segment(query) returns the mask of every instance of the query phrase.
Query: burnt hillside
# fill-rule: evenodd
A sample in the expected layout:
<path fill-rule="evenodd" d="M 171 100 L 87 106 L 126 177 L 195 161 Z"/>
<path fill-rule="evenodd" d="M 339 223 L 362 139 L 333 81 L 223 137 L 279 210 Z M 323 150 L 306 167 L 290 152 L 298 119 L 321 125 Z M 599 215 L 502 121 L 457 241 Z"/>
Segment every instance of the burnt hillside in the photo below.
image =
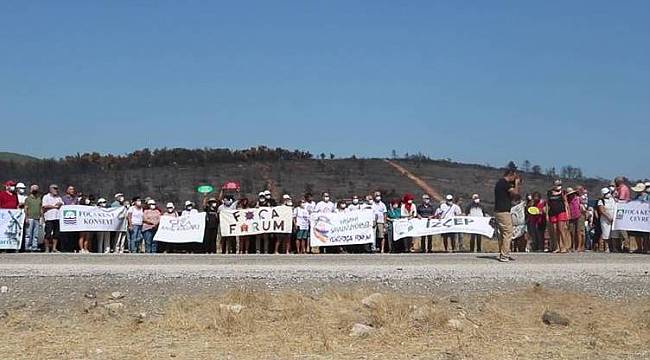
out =
<path fill-rule="evenodd" d="M 298 196 L 308 191 L 317 194 L 323 191 L 330 191 L 335 198 L 349 198 L 354 194 L 363 195 L 378 188 L 386 194 L 385 199 L 400 196 L 406 192 L 414 193 L 418 198 L 422 191 L 415 183 L 381 159 L 313 159 L 308 156 L 301 155 L 290 159 L 272 158 L 261 160 L 238 159 L 208 163 L 198 160 L 188 164 L 171 158 L 165 163 L 119 166 L 89 165 L 81 167 L 50 160 L 42 160 L 30 165 L 0 163 L 0 173 L 3 178 L 14 179 L 27 183 L 37 183 L 44 187 L 51 183 L 62 185 L 73 184 L 82 192 L 110 198 L 117 192 L 122 192 L 129 196 L 151 196 L 160 201 L 172 201 L 177 203 L 189 199 L 197 201 L 201 198 L 195 191 L 196 185 L 211 184 L 216 187 L 228 180 L 240 181 L 243 194 L 254 200 L 258 192 L 269 187 L 278 199 L 284 192 Z M 493 186 L 502 173 L 501 169 L 442 161 L 420 160 L 393 160 L 427 183 L 441 194 L 452 193 L 466 200 L 475 192 L 481 194 L 485 203 L 492 204 Z M 544 192 L 551 186 L 552 178 L 525 172 L 524 177 L 524 192 L 540 191 Z M 604 182 L 592 179 L 579 180 L 595 195 Z M 577 181 L 565 180 L 566 186 L 575 186 Z"/>

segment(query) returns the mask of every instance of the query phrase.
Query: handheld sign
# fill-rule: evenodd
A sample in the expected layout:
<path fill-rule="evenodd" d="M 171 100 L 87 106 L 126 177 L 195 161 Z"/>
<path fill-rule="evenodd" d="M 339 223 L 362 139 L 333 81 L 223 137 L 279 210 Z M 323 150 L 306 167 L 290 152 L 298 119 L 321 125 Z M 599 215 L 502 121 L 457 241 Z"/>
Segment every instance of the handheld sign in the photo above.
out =
<path fill-rule="evenodd" d="M 222 188 L 224 190 L 235 191 L 239 191 L 240 187 L 240 184 L 237 182 L 233 181 L 229 181 L 225 183 L 224 184 Z"/>
<path fill-rule="evenodd" d="M 200 185 L 202 186 L 198 186 L 196 190 L 197 190 L 198 193 L 205 194 L 212 192 L 215 189 L 210 185 Z"/>

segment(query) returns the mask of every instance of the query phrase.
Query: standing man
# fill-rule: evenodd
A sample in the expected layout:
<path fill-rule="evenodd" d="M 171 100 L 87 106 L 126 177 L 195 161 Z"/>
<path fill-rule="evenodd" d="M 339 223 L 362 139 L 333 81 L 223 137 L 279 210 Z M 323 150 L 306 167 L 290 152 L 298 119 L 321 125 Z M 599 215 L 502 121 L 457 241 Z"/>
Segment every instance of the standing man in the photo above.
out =
<path fill-rule="evenodd" d="M 39 193 L 39 189 L 38 185 L 32 185 L 30 188 L 30 193 L 25 200 L 24 206 L 27 228 L 26 226 L 25 245 L 25 251 L 29 252 L 38 251 L 38 240 L 40 220 L 42 213 L 42 199 Z"/>
<path fill-rule="evenodd" d="M 514 260 L 510 255 L 510 250 L 513 233 L 513 225 L 511 215 L 512 199 L 514 195 L 519 194 L 519 190 L 521 179 L 515 169 L 507 169 L 502 178 L 498 180 L 495 186 L 495 217 L 497 228 L 499 231 L 499 236 L 498 241 L 500 253 L 497 259 L 502 262 L 507 262 Z"/>
<path fill-rule="evenodd" d="M 479 194 L 472 194 L 472 201 L 467 208 L 465 212 L 467 216 L 474 217 L 484 217 L 488 216 L 481 205 L 480 198 Z M 479 234 L 470 234 L 470 252 L 482 252 L 481 246 L 482 240 L 482 236 Z"/>
<path fill-rule="evenodd" d="M 17 198 L 18 200 L 18 208 L 19 208 L 23 209 L 25 205 L 25 202 L 27 198 L 26 190 L 26 186 L 24 183 L 20 182 L 16 185 Z"/>
<path fill-rule="evenodd" d="M 458 205 L 454 201 L 454 196 L 451 194 L 447 194 L 445 200 L 435 212 L 435 217 L 443 220 L 452 218 L 456 216 L 462 216 L 462 211 Z M 446 252 L 452 252 L 459 249 L 457 241 L 457 233 L 444 233 L 442 235 L 444 247 Z"/>
<path fill-rule="evenodd" d="M 66 232 L 61 235 L 61 251 L 68 252 L 73 252 L 75 249 L 75 245 L 79 239 L 82 234 L 79 232 Z M 67 185 L 64 196 L 61 196 L 64 205 L 80 205 L 79 201 L 79 197 L 77 195 L 75 187 L 71 185 Z"/>
<path fill-rule="evenodd" d="M 431 202 L 431 198 L 427 193 L 422 196 L 422 204 L 417 206 L 417 212 L 418 218 L 433 218 L 435 214 L 435 210 Z M 420 249 L 422 253 L 429 253 L 433 252 L 432 248 L 432 244 L 433 236 L 431 235 L 421 236 L 421 244 Z"/>
<path fill-rule="evenodd" d="M 45 223 L 45 252 L 53 252 L 58 253 L 59 228 L 59 208 L 64 205 L 63 200 L 59 195 L 59 189 L 57 185 L 53 184 L 49 188 L 49 193 L 44 196 L 42 200 L 42 210 Z"/>
<path fill-rule="evenodd" d="M 11 180 L 5 182 L 4 187 L 5 185 L 5 190 L 0 193 L 0 209 L 18 209 L 18 197 L 16 193 L 16 183 Z"/>
<path fill-rule="evenodd" d="M 372 209 L 375 216 L 376 240 L 376 244 L 373 244 L 371 251 L 376 251 L 378 244 L 379 252 L 384 253 L 389 252 L 389 246 L 386 246 L 385 239 L 385 233 L 386 231 L 385 226 L 387 215 L 387 208 L 385 204 L 382 200 L 381 192 L 377 191 L 374 194 L 374 201 L 372 205 Z"/>

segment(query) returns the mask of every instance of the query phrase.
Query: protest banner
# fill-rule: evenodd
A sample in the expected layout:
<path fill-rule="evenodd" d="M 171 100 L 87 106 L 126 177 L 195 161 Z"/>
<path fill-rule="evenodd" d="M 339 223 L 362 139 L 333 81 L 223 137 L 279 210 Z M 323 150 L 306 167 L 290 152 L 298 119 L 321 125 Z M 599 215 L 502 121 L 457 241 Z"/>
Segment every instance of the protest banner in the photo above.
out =
<path fill-rule="evenodd" d="M 289 234 L 292 232 L 293 220 L 293 210 L 291 206 L 284 206 L 254 208 L 235 210 L 222 210 L 219 214 L 221 236 L 240 236 L 253 235 L 267 233 L 284 233 Z"/>
<path fill-rule="evenodd" d="M 645 232 L 650 232 L 650 202 L 634 201 L 626 203 L 617 203 L 616 210 L 616 214 L 613 225 L 613 230 L 621 230 Z"/>
<path fill-rule="evenodd" d="M 494 229 L 490 224 L 491 217 L 477 217 L 457 216 L 446 219 L 428 219 L 424 218 L 404 219 L 397 220 L 393 222 L 393 240 L 398 240 L 407 237 L 417 237 L 431 235 L 437 235 L 447 233 L 464 233 L 479 234 L 488 238 L 492 238 L 494 234 Z"/>
<path fill-rule="evenodd" d="M 375 239 L 375 232 L 373 226 L 374 218 L 374 214 L 372 210 L 358 210 L 356 211 L 333 213 L 320 213 L 312 214 L 310 221 L 310 245 L 314 247 L 352 245 L 374 243 Z"/>
<path fill-rule="evenodd" d="M 59 223 L 61 232 L 94 231 L 126 231 L 126 207 L 105 208 L 93 206 L 77 205 L 65 205 L 60 208 L 60 213 Z"/>
<path fill-rule="evenodd" d="M 23 233 L 24 229 L 25 215 L 23 210 L 5 209 L 0 209 L 0 249 L 4 249 L 19 250 L 22 244 Z"/>
<path fill-rule="evenodd" d="M 203 243 L 204 232 L 206 223 L 206 213 L 202 212 L 203 213 L 193 213 L 178 217 L 161 215 L 160 223 L 153 240 L 168 243 L 185 243 L 194 242 Z"/>

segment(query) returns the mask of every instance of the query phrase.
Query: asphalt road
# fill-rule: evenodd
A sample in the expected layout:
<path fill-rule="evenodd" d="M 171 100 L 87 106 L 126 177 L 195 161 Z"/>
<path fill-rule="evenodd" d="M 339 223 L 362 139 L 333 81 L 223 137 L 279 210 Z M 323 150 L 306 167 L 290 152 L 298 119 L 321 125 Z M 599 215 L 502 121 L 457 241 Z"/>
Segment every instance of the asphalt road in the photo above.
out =
<path fill-rule="evenodd" d="M 32 293 L 44 288 L 57 289 L 63 286 L 74 287 L 130 287 L 145 293 L 147 288 L 159 288 L 186 293 L 216 291 L 221 288 L 251 286 L 273 289 L 318 290 L 332 285 L 377 286 L 412 292 L 439 292 L 468 293 L 516 290 L 538 284 L 546 287 L 587 292 L 613 298 L 650 295 L 650 255 L 584 253 L 580 254 L 518 254 L 514 262 L 503 264 L 494 260 L 494 255 L 486 254 L 316 255 L 156 255 L 0 254 L 0 283 Z"/>

